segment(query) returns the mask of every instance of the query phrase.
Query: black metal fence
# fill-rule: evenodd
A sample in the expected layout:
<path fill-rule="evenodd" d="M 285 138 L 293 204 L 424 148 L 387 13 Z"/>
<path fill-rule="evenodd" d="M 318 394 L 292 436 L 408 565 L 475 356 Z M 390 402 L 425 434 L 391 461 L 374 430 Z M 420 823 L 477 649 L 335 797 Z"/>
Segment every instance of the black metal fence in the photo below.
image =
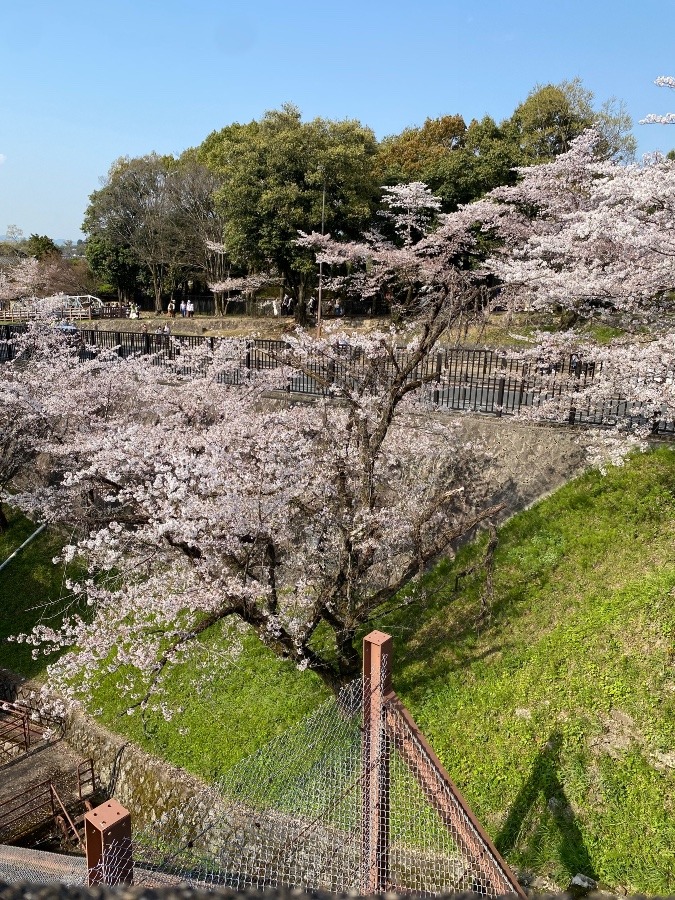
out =
<path fill-rule="evenodd" d="M 441 350 L 427 357 L 409 372 L 408 380 L 419 382 L 429 405 L 441 410 L 468 411 L 499 416 L 516 414 L 527 408 L 536 408 L 557 401 L 566 403 L 564 421 L 571 425 L 610 426 L 626 418 L 633 424 L 648 425 L 654 434 L 675 436 L 675 422 L 663 409 L 660 415 L 648 412 L 630 415 L 626 399 L 616 398 L 599 405 L 583 397 L 583 388 L 595 376 L 595 365 L 573 355 L 553 366 L 544 362 L 509 357 L 497 351 L 456 347 Z M 114 331 L 80 328 L 72 337 L 82 358 L 87 358 L 89 347 L 106 347 L 122 358 L 150 354 L 157 365 L 166 365 L 185 375 L 195 374 L 195 362 L 187 359 L 181 364 L 186 351 L 204 347 L 214 351 L 219 339 L 202 336 L 181 336 L 153 333 Z M 331 393 L 333 386 L 354 387 L 365 374 L 369 363 L 361 352 L 344 343 L 335 346 L 330 354 L 317 353 L 302 360 L 302 365 L 288 365 L 277 389 L 288 392 L 317 396 Z M 238 383 L 250 370 L 272 370 L 284 366 L 289 345 L 280 340 L 254 339 L 245 342 L 238 369 L 222 377 L 225 382 Z M 0 361 L 12 358 L 13 348 L 11 338 L 26 329 L 20 325 L 0 325 Z M 379 378 L 391 378 L 408 361 L 408 351 L 400 349 L 396 357 L 382 362 Z M 569 396 L 579 393 L 579 401 L 570 401 Z"/>

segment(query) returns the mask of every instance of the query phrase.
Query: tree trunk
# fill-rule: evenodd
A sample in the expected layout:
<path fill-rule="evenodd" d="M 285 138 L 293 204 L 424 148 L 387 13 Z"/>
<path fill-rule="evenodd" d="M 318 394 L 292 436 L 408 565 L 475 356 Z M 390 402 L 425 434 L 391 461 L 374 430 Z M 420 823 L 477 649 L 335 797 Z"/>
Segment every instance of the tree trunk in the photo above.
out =
<path fill-rule="evenodd" d="M 295 318 L 298 324 L 304 326 L 307 322 L 307 311 L 305 295 L 305 285 L 303 280 L 298 286 L 297 295 L 297 300 L 295 310 Z"/>
<path fill-rule="evenodd" d="M 580 318 L 579 313 L 575 310 L 564 310 L 560 317 L 560 328 L 564 330 L 572 329 L 578 322 Z"/>
<path fill-rule="evenodd" d="M 150 267 L 154 294 L 154 309 L 156 313 L 162 313 L 162 305 L 161 294 L 162 282 L 161 275 L 154 266 Z"/>
<path fill-rule="evenodd" d="M 317 674 L 323 682 L 334 694 L 338 694 L 342 688 L 361 675 L 361 658 L 354 646 L 355 634 L 351 629 L 346 631 L 342 631 L 339 636 L 334 630 L 337 654 L 337 660 L 333 661 L 326 660 L 323 656 L 316 654 L 314 658 L 310 663 L 309 668 Z"/>
<path fill-rule="evenodd" d="M 340 672 L 326 663 L 318 665 L 310 665 L 308 668 L 315 672 L 330 691 L 335 695 L 339 694 L 340 690 L 360 675 L 361 667 L 360 659 L 356 653 L 354 663 L 348 666 L 340 666 Z"/>
<path fill-rule="evenodd" d="M 3 508 L 2 504 L 0 502 L 0 533 L 3 533 L 9 529 L 9 523 Z"/>

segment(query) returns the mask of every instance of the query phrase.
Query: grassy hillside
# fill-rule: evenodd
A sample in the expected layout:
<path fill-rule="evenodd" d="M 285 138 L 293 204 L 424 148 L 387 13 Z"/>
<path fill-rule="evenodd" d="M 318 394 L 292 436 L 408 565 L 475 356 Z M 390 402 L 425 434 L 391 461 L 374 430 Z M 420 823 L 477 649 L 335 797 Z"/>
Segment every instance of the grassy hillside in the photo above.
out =
<path fill-rule="evenodd" d="M 60 600 L 66 575 L 62 566 L 54 565 L 52 560 L 60 551 L 63 541 L 58 534 L 44 530 L 31 544 L 17 555 L 0 573 L 0 666 L 30 677 L 40 676 L 45 666 L 44 658 L 32 659 L 32 647 L 25 644 L 7 641 L 8 636 L 28 632 L 39 622 L 49 625 L 60 621 L 65 606 Z M 9 511 L 10 528 L 5 534 L 0 533 L 0 563 L 4 562 L 38 527 L 18 514 Z M 68 577 L 77 577 L 77 568 L 73 566 L 68 569 Z"/>
<path fill-rule="evenodd" d="M 562 885 L 579 870 L 614 886 L 654 893 L 672 891 L 675 884 L 675 451 L 671 448 L 635 458 L 622 470 L 584 476 L 503 527 L 496 559 L 495 594 L 490 621 L 481 626 L 476 621 L 482 578 L 465 581 L 461 596 L 453 596 L 454 571 L 465 567 L 477 548 L 467 548 L 453 566 L 441 565 L 429 581 L 437 596 L 423 623 L 411 611 L 381 620 L 380 626 L 399 639 L 395 683 L 439 755 L 511 863 L 549 877 Z"/>
<path fill-rule="evenodd" d="M 406 607 L 376 623 L 395 637 L 394 683 L 450 772 L 510 862 L 563 885 L 579 870 L 612 886 L 651 893 L 672 892 L 675 882 L 675 448 L 666 448 L 632 460 L 621 470 L 583 476 L 501 529 L 490 615 L 479 619 L 481 576 L 467 576 L 455 593 L 455 573 L 467 568 L 480 547 L 465 547 L 454 564 L 441 564 L 427 580 L 432 600 L 425 613 Z M 137 716 L 127 717 L 113 685 L 104 685 L 95 703 L 112 726 L 181 765 L 208 776 L 222 770 L 318 703 L 325 693 L 316 679 L 273 660 L 251 636 L 237 662 L 223 673 L 215 656 L 209 688 L 203 697 L 192 696 L 190 671 L 177 672 L 173 690 L 187 709 L 170 723 L 154 719 L 144 734 Z M 3 606 L 0 634 L 15 626 L 22 605 L 19 600 L 8 617 Z M 20 590 L 32 571 L 26 555 L 23 575 L 11 583 Z M 0 599 L 8 595 L 7 573 L 0 573 Z M 54 550 L 35 547 L 35 565 Z M 15 669 L 34 664 L 13 656 Z"/>
<path fill-rule="evenodd" d="M 129 673 L 103 678 L 89 706 L 108 727 L 130 738 L 150 752 L 164 756 L 172 762 L 208 779 L 215 777 L 298 720 L 326 698 L 326 690 L 316 675 L 299 673 L 294 666 L 271 656 L 253 634 L 243 636 L 241 653 L 233 661 L 218 630 L 211 629 L 206 653 L 200 663 L 206 675 L 203 688 L 196 694 L 193 663 L 175 667 L 168 682 L 169 702 L 181 709 L 169 723 L 159 714 L 149 713 L 142 722 L 140 715 L 127 716 L 128 701 L 120 689 L 120 681 L 129 679 Z M 7 640 L 10 635 L 29 632 L 36 623 L 53 624 L 66 606 L 59 601 L 65 574 L 62 567 L 51 564 L 63 541 L 55 533 L 43 532 L 0 573 L 0 666 L 30 677 L 43 678 L 48 660 L 43 656 L 33 659 L 30 645 Z M 15 513 L 10 519 L 10 530 L 0 537 L 0 563 L 34 531 L 36 526 Z M 67 575 L 77 577 L 77 569 L 71 566 Z"/>

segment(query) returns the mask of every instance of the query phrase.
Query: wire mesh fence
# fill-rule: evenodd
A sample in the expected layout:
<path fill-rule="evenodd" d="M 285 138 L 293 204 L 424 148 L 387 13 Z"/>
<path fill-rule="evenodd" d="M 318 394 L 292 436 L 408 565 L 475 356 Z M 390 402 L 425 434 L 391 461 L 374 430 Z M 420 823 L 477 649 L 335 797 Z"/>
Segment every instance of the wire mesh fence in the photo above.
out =
<path fill-rule="evenodd" d="M 134 882 L 146 886 L 186 882 L 196 887 L 222 885 L 240 889 L 288 886 L 333 892 L 373 893 L 390 890 L 424 896 L 469 889 L 489 897 L 521 890 L 395 694 L 388 689 L 387 657 L 377 678 L 353 682 L 306 719 L 236 766 L 216 788 L 199 796 L 134 834 Z M 122 846 L 110 852 L 125 852 Z"/>
<path fill-rule="evenodd" d="M 177 879 L 197 885 L 221 884 L 239 888 L 287 885 L 315 887 L 337 892 L 360 886 L 360 847 L 361 685 L 358 681 L 345 688 L 340 695 L 234 768 L 214 791 L 194 797 L 192 803 L 169 812 L 149 828 L 134 835 L 135 883 Z"/>
<path fill-rule="evenodd" d="M 283 888 L 374 894 L 391 891 L 425 897 L 469 890 L 490 898 L 509 893 L 525 895 L 391 686 L 391 637 L 374 631 L 364 639 L 364 676 L 350 683 L 310 715 L 234 767 L 221 781 L 190 796 L 157 818 L 151 808 L 134 811 L 140 825 L 133 828 L 129 813 L 112 797 L 84 815 L 88 864 L 76 873 L 72 866 L 64 868 L 64 878 L 92 884 L 130 882 L 146 888 L 183 884 L 196 888 L 229 887 L 237 890 Z M 78 821 L 69 819 L 67 797 L 84 799 L 94 788 L 92 763 L 86 772 L 77 771 L 72 784 L 40 783 L 29 797 L 18 798 L 43 818 L 64 818 L 75 835 Z M 23 810 L 11 808 L 10 815 L 31 825 Z"/>

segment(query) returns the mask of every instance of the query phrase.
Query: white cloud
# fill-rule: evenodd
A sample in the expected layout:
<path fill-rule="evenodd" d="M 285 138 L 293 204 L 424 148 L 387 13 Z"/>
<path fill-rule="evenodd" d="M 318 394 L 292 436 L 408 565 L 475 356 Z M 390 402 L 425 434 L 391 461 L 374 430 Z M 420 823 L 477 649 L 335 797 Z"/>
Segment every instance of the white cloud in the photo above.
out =
<path fill-rule="evenodd" d="M 0 165 L 2 165 L 6 160 L 6 155 L 0 153 Z"/>

